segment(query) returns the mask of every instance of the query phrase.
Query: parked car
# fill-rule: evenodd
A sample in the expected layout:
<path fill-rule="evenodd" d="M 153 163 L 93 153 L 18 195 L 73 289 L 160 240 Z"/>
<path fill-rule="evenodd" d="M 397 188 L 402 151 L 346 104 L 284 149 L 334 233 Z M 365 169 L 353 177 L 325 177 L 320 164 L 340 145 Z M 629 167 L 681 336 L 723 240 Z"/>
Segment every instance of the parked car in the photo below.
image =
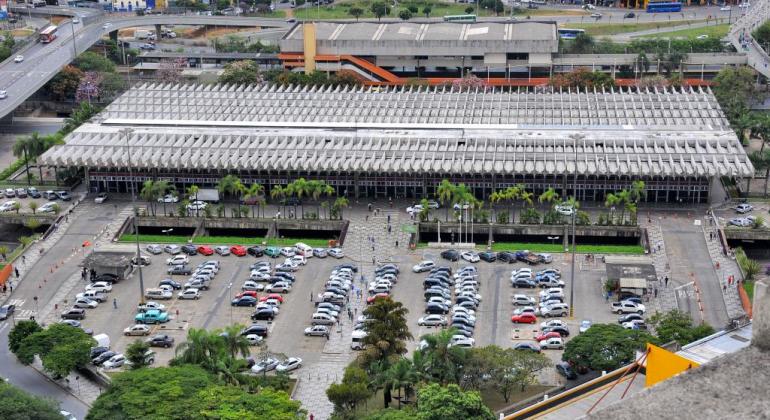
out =
<path fill-rule="evenodd" d="M 225 245 L 215 246 L 214 250 L 218 255 L 225 256 L 230 255 L 231 251 L 229 247 Z"/>
<path fill-rule="evenodd" d="M 560 362 L 555 365 L 556 372 L 569 380 L 577 379 L 578 375 L 567 362 Z"/>
<path fill-rule="evenodd" d="M 257 304 L 257 298 L 253 296 L 245 295 L 240 296 L 235 298 L 231 302 L 231 306 L 248 306 L 255 307 Z"/>
<path fill-rule="evenodd" d="M 516 350 L 532 351 L 533 352 L 539 353 L 541 349 L 539 345 L 535 343 L 529 342 L 519 342 L 515 344 L 514 343 L 513 349 Z"/>
<path fill-rule="evenodd" d="M 105 202 L 106 200 L 107 202 L 108 197 L 107 193 L 102 192 L 97 194 L 94 200 L 95 203 L 100 204 Z"/>
<path fill-rule="evenodd" d="M 137 310 L 141 312 L 149 310 L 152 310 L 165 311 L 166 309 L 165 305 L 152 301 L 145 302 L 147 303 L 137 305 Z"/>
<path fill-rule="evenodd" d="M 264 250 L 262 247 L 258 246 L 252 246 L 247 248 L 247 254 L 256 257 L 260 257 L 264 255 Z"/>
<path fill-rule="evenodd" d="M 105 293 L 109 293 L 112 289 L 112 285 L 109 283 L 105 281 L 97 281 L 86 286 L 86 291 L 92 290 L 98 292 Z"/>
<path fill-rule="evenodd" d="M 289 357 L 287 360 L 281 363 L 276 367 L 276 371 L 281 372 L 286 372 L 294 370 L 300 368 L 302 364 L 302 359 L 297 357 Z"/>
<path fill-rule="evenodd" d="M 515 294 L 512 299 L 513 306 L 514 305 L 523 305 L 528 306 L 532 305 L 532 307 L 536 303 L 534 298 L 521 294 Z"/>
<path fill-rule="evenodd" d="M 579 328 L 579 332 L 582 333 L 583 333 L 589 329 L 592 325 L 592 321 L 588 320 L 582 320 Z"/>
<path fill-rule="evenodd" d="M 450 250 L 446 250 L 441 252 L 440 254 L 441 258 L 451 261 L 455 261 L 459 260 L 460 256 L 459 252 L 455 250 L 451 249 Z"/>
<path fill-rule="evenodd" d="M 150 244 L 146 246 L 145 250 L 151 254 L 156 255 L 162 254 L 163 250 L 161 246 L 157 244 Z"/>
<path fill-rule="evenodd" d="M 42 194 L 34 187 L 31 187 L 27 188 L 27 194 L 32 198 L 41 198 L 42 196 Z"/>
<path fill-rule="evenodd" d="M 753 206 L 751 204 L 743 203 L 744 204 L 740 204 L 735 207 L 735 211 L 740 214 L 744 214 L 752 211 L 753 210 Z"/>
<path fill-rule="evenodd" d="M 561 338 L 552 337 L 542 341 L 539 341 L 539 345 L 541 349 L 550 349 L 561 350 L 564 348 L 564 344 Z"/>
<path fill-rule="evenodd" d="M 273 258 L 277 258 L 280 254 L 280 248 L 276 247 L 269 247 L 265 249 L 265 255 Z"/>
<path fill-rule="evenodd" d="M 165 252 L 175 256 L 181 252 L 181 247 L 177 245 L 171 244 L 169 244 L 164 246 L 164 248 L 163 248 Z"/>
<path fill-rule="evenodd" d="M 78 320 L 83 320 L 86 316 L 85 310 L 80 308 L 71 308 L 61 313 L 61 319 Z"/>
<path fill-rule="evenodd" d="M 88 309 L 92 309 L 97 307 L 98 306 L 98 302 L 84 297 L 80 298 L 76 298 L 75 303 L 74 301 L 73 307 L 77 308 Z"/>
<path fill-rule="evenodd" d="M 422 317 L 418 319 L 418 326 L 447 326 L 447 318 L 441 315 L 437 315 L 433 314 L 434 315 L 427 315 Z"/>
<path fill-rule="evenodd" d="M 312 252 L 313 256 L 317 258 L 326 258 L 328 255 L 328 253 L 326 249 L 322 248 L 314 248 Z"/>
<path fill-rule="evenodd" d="M 280 362 L 273 358 L 267 358 L 258 362 L 251 368 L 252 372 L 258 374 L 268 372 L 274 370 L 278 366 Z"/>
<path fill-rule="evenodd" d="M 317 325 L 306 328 L 303 333 L 307 336 L 319 336 L 328 337 L 330 333 L 329 327 L 322 325 Z"/>
<path fill-rule="evenodd" d="M 254 334 L 258 335 L 262 337 L 268 337 L 268 327 L 264 325 L 256 324 L 252 324 L 252 325 L 243 329 L 239 335 L 246 336 L 250 334 Z"/>
<path fill-rule="evenodd" d="M 140 336 L 149 335 L 151 329 L 147 325 L 143 324 L 135 324 L 124 329 L 123 331 L 125 336 Z"/>
<path fill-rule="evenodd" d="M 177 298 L 181 300 L 195 300 L 199 299 L 201 295 L 200 291 L 196 288 L 189 288 L 178 293 Z"/>
<path fill-rule="evenodd" d="M 275 312 L 271 309 L 264 308 L 262 309 L 257 309 L 251 316 L 251 321 L 263 320 L 272 321 L 275 316 Z"/>
<path fill-rule="evenodd" d="M 158 334 L 148 339 L 147 338 L 146 343 L 152 347 L 162 347 L 169 348 L 174 345 L 174 338 L 165 334 Z"/>
<path fill-rule="evenodd" d="M 429 271 L 436 266 L 434 262 L 429 260 L 424 260 L 426 261 L 422 261 L 414 266 L 412 270 L 416 273 L 420 273 L 422 272 Z"/>
<path fill-rule="evenodd" d="M 173 194 L 167 194 L 162 197 L 158 198 L 157 202 L 162 203 L 177 203 L 179 200 L 178 196 Z"/>
<path fill-rule="evenodd" d="M 483 252 L 478 254 L 480 260 L 482 260 L 488 262 L 492 262 L 496 261 L 497 257 L 497 256 L 494 252 L 488 251 L 487 252 Z"/>
<path fill-rule="evenodd" d="M 112 356 L 109 360 L 105 361 L 102 366 L 107 369 L 111 369 L 118 368 L 122 366 L 126 363 L 126 357 L 122 354 L 117 354 Z"/>
<path fill-rule="evenodd" d="M 463 260 L 473 263 L 479 262 L 480 260 L 479 254 L 473 251 L 465 251 L 460 254 L 460 255 Z"/>
<path fill-rule="evenodd" d="M 523 313 L 519 315 L 513 315 L 511 319 L 513 323 L 527 323 L 534 324 L 538 321 L 537 320 L 536 316 L 532 313 Z"/>
<path fill-rule="evenodd" d="M 61 190 L 63 191 L 56 191 L 56 195 L 59 196 L 57 197 L 63 201 L 70 201 L 72 200 L 72 196 L 69 192 L 65 191 Z"/>
<path fill-rule="evenodd" d="M 239 256 L 237 257 L 242 257 L 247 255 L 247 251 L 246 247 L 239 245 L 235 245 L 230 248 L 230 252 L 234 255 Z"/>
<path fill-rule="evenodd" d="M 0 307 L 0 320 L 5 320 L 12 316 L 14 313 L 15 309 L 15 305 L 11 304 L 7 304 Z"/>
<path fill-rule="evenodd" d="M 167 274 L 172 275 L 191 275 L 192 273 L 192 269 L 187 265 L 173 265 L 167 269 Z"/>
<path fill-rule="evenodd" d="M 144 312 L 138 313 L 135 317 L 135 322 L 139 323 L 148 324 L 164 323 L 169 321 L 169 316 L 167 312 L 155 309 L 151 309 Z"/>
<path fill-rule="evenodd" d="M 339 248 L 332 248 L 327 251 L 328 255 L 334 258 L 340 259 L 344 257 L 344 252 Z"/>

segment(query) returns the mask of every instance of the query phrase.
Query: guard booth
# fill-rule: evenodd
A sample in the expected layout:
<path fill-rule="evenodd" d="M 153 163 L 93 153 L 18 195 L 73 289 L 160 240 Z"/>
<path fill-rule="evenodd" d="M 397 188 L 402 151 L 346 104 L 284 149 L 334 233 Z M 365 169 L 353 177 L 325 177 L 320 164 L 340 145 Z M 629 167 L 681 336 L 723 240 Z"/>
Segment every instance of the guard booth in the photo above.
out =
<path fill-rule="evenodd" d="M 619 278 L 619 294 L 621 299 L 632 296 L 643 297 L 647 292 L 647 280 L 644 278 Z"/>
<path fill-rule="evenodd" d="M 136 251 L 131 251 L 130 246 L 125 246 L 121 247 L 108 247 L 95 250 L 85 257 L 82 265 L 89 271 L 93 269 L 97 275 L 108 273 L 118 276 L 118 281 L 126 279 L 133 269 L 131 262 L 132 257 L 136 256 Z"/>

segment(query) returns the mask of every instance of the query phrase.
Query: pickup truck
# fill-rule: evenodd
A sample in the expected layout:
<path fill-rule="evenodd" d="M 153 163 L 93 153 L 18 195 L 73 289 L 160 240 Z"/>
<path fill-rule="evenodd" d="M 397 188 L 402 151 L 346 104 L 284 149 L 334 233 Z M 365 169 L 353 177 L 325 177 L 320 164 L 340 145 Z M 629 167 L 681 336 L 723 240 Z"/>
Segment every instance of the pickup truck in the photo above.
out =
<path fill-rule="evenodd" d="M 169 317 L 167 312 L 163 312 L 155 309 L 153 310 L 149 310 L 145 312 L 140 313 L 135 316 L 135 321 L 138 323 L 149 324 L 164 323 L 169 321 Z"/>
<path fill-rule="evenodd" d="M 515 254 L 517 260 L 520 261 L 525 262 L 530 265 L 535 265 L 541 262 L 540 256 L 537 255 L 528 251 L 517 251 Z"/>
<path fill-rule="evenodd" d="M 611 303 L 611 311 L 616 314 L 629 313 L 633 313 L 644 314 L 646 310 L 644 305 L 640 304 L 630 301 L 624 301 L 618 302 Z"/>

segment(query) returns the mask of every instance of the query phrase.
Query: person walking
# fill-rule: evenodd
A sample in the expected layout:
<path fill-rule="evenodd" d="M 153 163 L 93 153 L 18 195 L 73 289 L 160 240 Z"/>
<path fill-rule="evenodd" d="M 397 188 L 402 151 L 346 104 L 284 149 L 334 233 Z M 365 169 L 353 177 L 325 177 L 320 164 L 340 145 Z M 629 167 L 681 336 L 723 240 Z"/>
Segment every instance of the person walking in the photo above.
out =
<path fill-rule="evenodd" d="M 14 268 L 15 277 L 18 279 L 20 276 L 19 271 L 17 267 Z"/>
<path fill-rule="evenodd" d="M 114 309 L 117 309 L 117 299 L 115 298 L 114 297 L 113 302 Z"/>
<path fill-rule="evenodd" d="M 397 239 L 395 242 L 395 247 L 398 248 L 399 246 L 399 242 Z"/>
<path fill-rule="evenodd" d="M 667 289 L 668 285 L 669 279 L 667 275 L 664 279 L 665 286 Z"/>

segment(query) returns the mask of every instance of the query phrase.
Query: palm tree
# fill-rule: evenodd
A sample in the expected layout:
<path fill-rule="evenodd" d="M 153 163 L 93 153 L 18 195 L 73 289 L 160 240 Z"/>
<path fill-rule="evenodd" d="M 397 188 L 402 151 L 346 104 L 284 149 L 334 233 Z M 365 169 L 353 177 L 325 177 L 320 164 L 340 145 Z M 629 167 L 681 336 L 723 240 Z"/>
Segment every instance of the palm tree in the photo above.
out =
<path fill-rule="evenodd" d="M 287 193 L 285 188 L 282 187 L 278 185 L 275 186 L 271 188 L 270 194 L 271 198 L 275 200 L 277 199 L 281 205 L 282 211 L 285 211 L 283 204 L 284 203 L 283 198 L 285 198 Z"/>
<path fill-rule="evenodd" d="M 36 214 L 36 211 L 39 205 L 38 204 L 36 201 L 30 201 L 28 205 L 29 209 L 34 213 L 32 214 Z"/>
<path fill-rule="evenodd" d="M 151 210 L 154 217 L 155 215 L 155 200 L 157 199 L 158 191 L 157 187 L 154 181 L 150 180 L 146 180 L 143 184 L 140 193 L 140 197 L 144 200 L 148 202 L 148 206 Z"/>
<path fill-rule="evenodd" d="M 343 218 L 343 209 L 348 207 L 349 205 L 349 200 L 345 197 L 338 197 L 334 202 L 332 208 L 332 213 L 333 213 L 338 215 L 340 220 L 344 219 Z"/>
<path fill-rule="evenodd" d="M 18 215 L 21 208 L 21 203 L 17 202 L 16 201 L 13 205 L 13 210 L 15 210 Z"/>
<path fill-rule="evenodd" d="M 245 188 L 241 181 L 237 176 L 231 174 L 222 178 L 219 182 L 217 188 L 220 193 L 224 195 L 231 194 L 235 195 L 239 199 L 241 194 L 245 189 Z M 241 212 L 237 212 L 239 217 Z"/>
<path fill-rule="evenodd" d="M 366 322 L 367 335 L 364 340 L 366 348 L 362 354 L 363 365 L 367 367 L 375 361 L 402 355 L 407 351 L 405 341 L 413 338 L 408 328 L 406 317 L 408 310 L 402 303 L 388 298 L 376 300 L 374 304 L 364 310 L 364 314 L 373 321 Z"/>
<path fill-rule="evenodd" d="M 300 178 L 287 185 L 287 189 L 290 196 L 295 196 L 300 203 L 303 197 L 308 196 L 310 192 L 310 184 L 304 178 Z M 305 206 L 301 205 L 301 210 L 302 214 L 301 217 L 304 218 L 304 207 Z M 296 205 L 296 201 L 294 205 L 296 216 L 297 203 Z"/>
<path fill-rule="evenodd" d="M 176 187 L 168 182 L 170 181 L 163 180 L 159 180 L 161 181 L 156 181 L 154 185 L 155 189 L 156 200 L 161 197 L 165 197 L 165 195 L 169 193 L 173 193 L 176 191 Z M 164 217 L 166 214 L 165 199 L 162 201 L 163 205 Z"/>
<path fill-rule="evenodd" d="M 38 133 L 34 132 L 28 137 L 21 137 L 17 139 L 12 148 L 13 155 L 18 158 L 23 158 L 25 163 L 28 185 L 31 185 L 31 182 L 29 170 L 29 161 L 33 158 L 32 153 L 32 148 L 34 147 L 34 143 L 41 141 L 41 139 Z"/>
<path fill-rule="evenodd" d="M 198 195 L 200 188 L 196 185 L 194 184 L 187 188 L 187 194 L 188 198 L 190 197 L 194 197 L 194 201 L 198 201 Z M 197 216 L 198 218 L 199 214 L 198 206 L 196 206 L 196 218 Z"/>
<path fill-rule="evenodd" d="M 630 190 L 624 189 L 619 192 L 615 194 L 618 198 L 618 203 L 621 207 L 621 224 L 625 224 L 625 214 L 628 209 L 629 211 L 628 204 L 632 202 L 630 198 Z"/>
<path fill-rule="evenodd" d="M 438 200 L 441 204 L 445 206 L 446 210 L 446 220 L 448 223 L 448 213 L 454 193 L 457 187 L 446 179 L 442 179 L 441 183 L 438 186 L 436 191 Z"/>
<path fill-rule="evenodd" d="M 641 199 L 641 198 L 645 196 L 646 192 L 646 186 L 644 182 L 645 181 L 637 180 L 632 182 L 629 193 L 630 200 L 637 204 Z"/>
<path fill-rule="evenodd" d="M 204 329 L 192 328 L 188 330 L 186 341 L 180 344 L 175 351 L 176 358 L 180 363 L 197 364 L 207 369 L 211 369 L 216 363 L 219 357 L 222 343 Z"/>
<path fill-rule="evenodd" d="M 244 198 L 248 200 L 248 199 L 252 198 L 257 199 L 257 203 L 259 201 L 264 193 L 264 186 L 256 183 L 252 183 L 249 187 L 245 189 L 244 194 Z M 254 208 L 251 204 L 252 214 L 252 219 L 254 216 Z"/>
<path fill-rule="evenodd" d="M 240 334 L 243 329 L 242 325 L 235 324 L 227 327 L 219 334 L 224 343 L 225 348 L 228 354 L 231 359 L 236 359 L 237 355 L 240 354 L 245 357 L 250 356 L 250 347 L 248 342 L 245 337 Z"/>
<path fill-rule="evenodd" d="M 398 408 L 401 409 L 402 391 L 407 398 L 413 394 L 415 384 L 420 377 L 415 370 L 412 363 L 409 359 L 403 358 L 385 370 L 378 379 L 380 383 L 391 390 L 398 390 Z"/>
<path fill-rule="evenodd" d="M 425 341 L 428 345 L 421 351 L 426 358 L 427 374 L 434 380 L 443 385 L 452 382 L 458 383 L 462 374 L 462 367 L 468 351 L 462 347 L 450 346 L 452 336 L 456 333 L 454 329 L 450 328 L 435 334 L 424 335 L 421 339 Z"/>
<path fill-rule="evenodd" d="M 559 194 L 553 188 L 549 188 L 541 194 L 538 198 L 539 203 L 547 203 L 550 208 L 553 203 L 559 200 Z"/>
<path fill-rule="evenodd" d="M 614 193 L 608 193 L 605 198 L 605 207 L 609 208 L 611 212 L 610 217 L 611 220 L 614 219 L 614 208 L 620 204 L 621 202 L 619 196 Z"/>

